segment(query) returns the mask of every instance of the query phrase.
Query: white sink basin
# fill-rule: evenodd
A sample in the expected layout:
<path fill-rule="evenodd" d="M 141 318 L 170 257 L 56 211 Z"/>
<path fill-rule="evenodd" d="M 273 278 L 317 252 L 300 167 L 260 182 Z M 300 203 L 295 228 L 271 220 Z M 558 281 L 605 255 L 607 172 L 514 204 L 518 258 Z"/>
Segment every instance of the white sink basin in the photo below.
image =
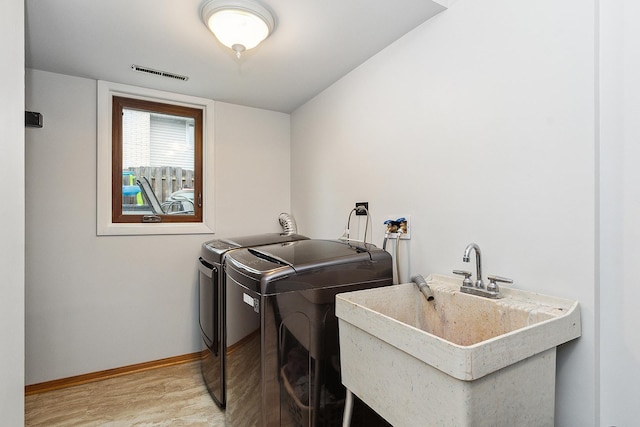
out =
<path fill-rule="evenodd" d="M 336 296 L 336 315 L 339 319 L 342 379 L 346 387 L 375 409 L 396 427 L 425 422 L 429 425 L 481 426 L 486 425 L 553 425 L 555 381 L 555 347 L 581 335 L 579 306 L 577 302 L 504 287 L 501 290 L 504 298 L 495 300 L 459 292 L 461 280 L 434 274 L 426 279 L 436 298 L 429 303 L 413 283 L 342 294 Z"/>

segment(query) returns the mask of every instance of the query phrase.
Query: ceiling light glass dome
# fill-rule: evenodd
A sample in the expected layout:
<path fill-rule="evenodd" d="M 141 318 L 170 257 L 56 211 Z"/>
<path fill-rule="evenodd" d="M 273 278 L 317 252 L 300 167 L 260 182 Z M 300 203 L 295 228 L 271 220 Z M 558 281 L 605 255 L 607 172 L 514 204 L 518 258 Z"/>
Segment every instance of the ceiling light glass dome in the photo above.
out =
<path fill-rule="evenodd" d="M 221 43 L 236 52 L 238 59 L 244 51 L 255 47 L 270 35 L 274 28 L 274 18 L 268 10 L 256 2 L 248 0 L 213 0 L 204 4 L 201 12 L 203 20 L 207 26 Z"/>

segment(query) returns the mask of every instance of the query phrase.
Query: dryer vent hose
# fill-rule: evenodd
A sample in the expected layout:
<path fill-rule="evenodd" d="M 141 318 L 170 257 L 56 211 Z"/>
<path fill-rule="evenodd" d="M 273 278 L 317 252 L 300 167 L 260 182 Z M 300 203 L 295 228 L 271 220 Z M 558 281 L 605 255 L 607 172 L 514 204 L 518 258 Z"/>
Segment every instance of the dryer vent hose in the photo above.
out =
<path fill-rule="evenodd" d="M 288 235 L 297 234 L 297 228 L 295 220 L 291 214 L 285 213 L 281 213 L 279 216 L 279 222 L 283 229 L 283 234 Z"/>

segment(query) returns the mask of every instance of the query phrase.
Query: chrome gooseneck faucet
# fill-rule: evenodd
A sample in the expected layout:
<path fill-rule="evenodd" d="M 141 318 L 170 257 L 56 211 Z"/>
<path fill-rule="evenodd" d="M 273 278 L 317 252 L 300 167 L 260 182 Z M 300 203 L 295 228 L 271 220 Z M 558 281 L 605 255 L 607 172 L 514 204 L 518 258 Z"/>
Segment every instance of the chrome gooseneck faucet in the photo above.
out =
<path fill-rule="evenodd" d="M 475 285 L 477 288 L 484 289 L 484 284 L 482 278 L 481 253 L 479 246 L 475 243 L 470 243 L 465 249 L 463 257 L 463 262 L 470 262 L 470 254 L 471 250 L 475 250 L 476 260 L 476 267 L 477 275 Z"/>
<path fill-rule="evenodd" d="M 476 261 L 477 275 L 475 284 L 474 285 L 471 279 L 472 273 L 467 271 L 455 270 L 452 272 L 455 274 L 465 276 L 461 287 L 461 292 L 483 297 L 494 298 L 502 298 L 499 287 L 497 283 L 513 283 L 512 279 L 502 277 L 493 275 L 488 275 L 489 284 L 485 287 L 482 277 L 481 251 L 478 245 L 474 243 L 470 243 L 465 249 L 463 257 L 463 262 L 470 262 L 470 254 L 473 249 L 476 255 Z"/>

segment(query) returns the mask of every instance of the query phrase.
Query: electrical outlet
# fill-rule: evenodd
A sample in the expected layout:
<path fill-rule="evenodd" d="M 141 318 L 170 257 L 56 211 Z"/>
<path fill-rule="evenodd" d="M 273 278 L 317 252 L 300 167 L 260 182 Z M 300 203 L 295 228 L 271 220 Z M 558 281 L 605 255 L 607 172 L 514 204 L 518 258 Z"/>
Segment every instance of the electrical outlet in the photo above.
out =
<path fill-rule="evenodd" d="M 356 211 L 356 215 L 367 215 L 368 209 L 369 209 L 368 202 L 356 202 L 355 205 Z M 362 210 L 363 211 L 358 210 L 359 207 L 363 207 L 367 210 L 366 211 Z"/>
<path fill-rule="evenodd" d="M 411 239 L 411 219 L 410 215 L 387 215 L 387 221 L 384 222 L 390 221 L 387 227 L 387 237 L 390 239 L 396 239 L 399 235 L 402 240 Z M 389 227 L 391 227 L 392 231 L 389 231 Z M 397 221 L 403 219 L 404 217 L 404 221 Z"/>

